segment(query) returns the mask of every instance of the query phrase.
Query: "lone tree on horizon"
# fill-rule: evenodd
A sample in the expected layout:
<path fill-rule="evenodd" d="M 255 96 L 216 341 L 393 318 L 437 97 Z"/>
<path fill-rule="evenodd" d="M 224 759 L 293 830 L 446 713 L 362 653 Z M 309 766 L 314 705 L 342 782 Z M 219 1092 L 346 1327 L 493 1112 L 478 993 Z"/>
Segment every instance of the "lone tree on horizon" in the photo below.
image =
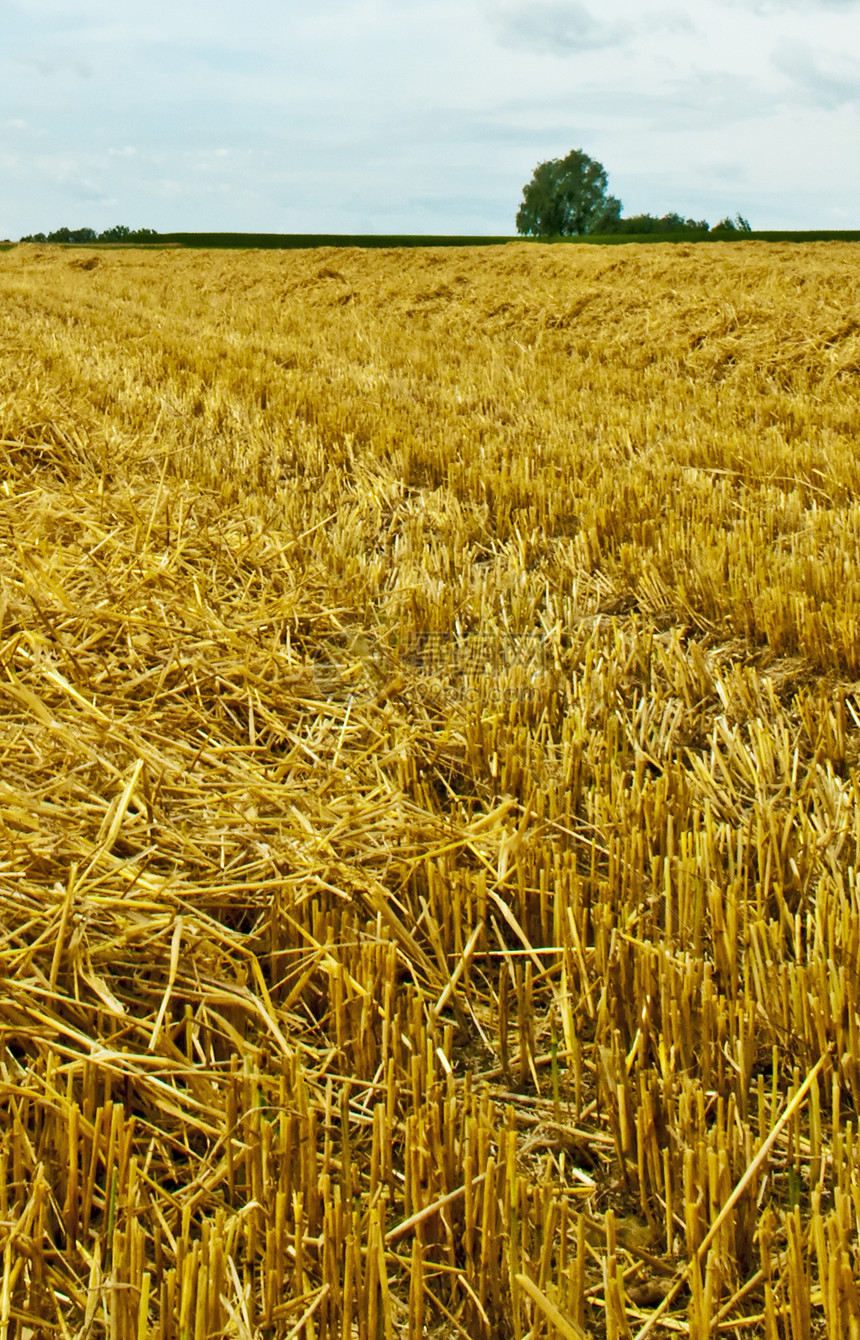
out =
<path fill-rule="evenodd" d="M 604 166 L 579 149 L 573 149 L 564 159 L 552 159 L 538 165 L 530 182 L 523 189 L 523 200 L 516 217 L 517 232 L 524 235 L 543 236 L 563 236 L 610 231 L 621 215 L 622 203 L 607 193 L 608 181 Z"/>

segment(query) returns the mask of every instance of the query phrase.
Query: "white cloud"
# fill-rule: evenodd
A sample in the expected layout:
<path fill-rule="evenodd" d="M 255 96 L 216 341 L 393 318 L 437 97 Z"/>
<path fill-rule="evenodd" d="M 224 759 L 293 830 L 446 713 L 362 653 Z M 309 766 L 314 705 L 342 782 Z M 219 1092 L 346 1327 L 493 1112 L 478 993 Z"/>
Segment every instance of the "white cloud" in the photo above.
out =
<path fill-rule="evenodd" d="M 765 15 L 784 14 L 790 11 L 796 11 L 800 13 L 809 13 L 829 11 L 846 13 L 852 10 L 857 10 L 860 0 L 722 0 L 728 6 L 741 7 L 752 12 Z"/>
<path fill-rule="evenodd" d="M 232 0 L 151 0 L 145 8 L 111 0 L 6 0 L 0 78 L 16 118 L 0 125 L 0 151 L 15 158 L 0 211 L 0 234 L 78 225 L 257 230 L 511 232 L 520 194 L 536 163 L 579 146 L 606 164 L 611 188 L 630 214 L 645 209 L 716 217 L 739 210 L 757 223 L 811 226 L 824 216 L 860 219 L 860 186 L 845 169 L 860 153 L 860 70 L 846 52 L 860 52 L 860 0 L 645 0 L 314 0 L 247 0 L 240 12 Z M 43 152 L 17 154 L 23 130 Z M 813 162 L 820 187 L 812 198 L 803 189 Z"/>
<path fill-rule="evenodd" d="M 630 4 L 588 5 L 580 0 L 506 0 L 500 5 L 494 0 L 484 0 L 483 8 L 491 27 L 502 44 L 521 52 L 531 51 L 563 59 L 575 54 L 593 52 L 610 48 L 630 51 L 654 36 L 664 40 L 667 35 L 694 33 L 695 21 L 689 10 L 668 6 L 652 5 L 635 6 Z"/>
<path fill-rule="evenodd" d="M 781 43 L 774 56 L 774 68 L 788 79 L 795 99 L 818 107 L 833 110 L 846 106 L 856 106 L 860 97 L 860 64 L 852 57 L 830 50 L 815 51 L 797 41 Z"/>
<path fill-rule="evenodd" d="M 567 3 L 563 0 L 537 0 L 536 4 L 508 3 L 496 8 L 493 23 L 503 43 L 517 50 L 529 50 L 557 56 L 628 44 L 632 36 L 630 29 L 622 22 L 598 20 L 583 3 Z"/>

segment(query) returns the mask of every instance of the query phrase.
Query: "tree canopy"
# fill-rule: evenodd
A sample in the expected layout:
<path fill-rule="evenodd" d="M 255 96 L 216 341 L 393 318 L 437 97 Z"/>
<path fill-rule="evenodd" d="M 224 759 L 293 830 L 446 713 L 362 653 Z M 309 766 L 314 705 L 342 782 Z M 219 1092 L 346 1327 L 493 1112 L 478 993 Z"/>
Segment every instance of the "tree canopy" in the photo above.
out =
<path fill-rule="evenodd" d="M 553 159 L 538 165 L 530 182 L 523 189 L 523 200 L 516 217 L 516 227 L 519 234 L 538 236 L 567 236 L 608 231 L 621 214 L 622 203 L 607 193 L 608 181 L 604 166 L 579 149 L 573 149 L 564 159 Z"/>

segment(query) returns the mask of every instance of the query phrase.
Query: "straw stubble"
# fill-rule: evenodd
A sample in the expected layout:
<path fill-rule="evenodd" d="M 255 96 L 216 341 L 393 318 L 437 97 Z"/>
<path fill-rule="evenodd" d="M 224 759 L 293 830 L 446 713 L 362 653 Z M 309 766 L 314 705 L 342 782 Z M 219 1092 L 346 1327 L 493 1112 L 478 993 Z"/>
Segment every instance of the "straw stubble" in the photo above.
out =
<path fill-rule="evenodd" d="M 857 461 L 858 292 L 852 246 L 743 246 L 194 255 L 114 251 L 88 269 L 60 250 L 20 247 L 2 257 L 0 572 L 1 1208 L 3 1333 L 143 1337 L 593 1336 L 854 1334 L 860 1327 L 856 1284 L 860 801 L 854 774 L 860 743 Z"/>

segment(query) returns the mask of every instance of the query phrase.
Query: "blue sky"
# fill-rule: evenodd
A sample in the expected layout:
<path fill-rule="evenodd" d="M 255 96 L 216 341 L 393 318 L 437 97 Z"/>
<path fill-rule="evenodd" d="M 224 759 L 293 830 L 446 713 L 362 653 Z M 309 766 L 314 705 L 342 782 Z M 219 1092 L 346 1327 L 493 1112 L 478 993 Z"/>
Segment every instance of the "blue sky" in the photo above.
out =
<path fill-rule="evenodd" d="M 106 228 L 118 222 L 161 230 L 210 230 L 512 234 L 522 190 L 537 163 L 580 147 L 603 163 L 626 213 L 677 211 L 713 222 L 739 210 L 756 227 L 860 227 L 860 0 L 610 0 L 243 0 L 148 0 L 0 0 L 0 238 L 64 226 Z"/>

